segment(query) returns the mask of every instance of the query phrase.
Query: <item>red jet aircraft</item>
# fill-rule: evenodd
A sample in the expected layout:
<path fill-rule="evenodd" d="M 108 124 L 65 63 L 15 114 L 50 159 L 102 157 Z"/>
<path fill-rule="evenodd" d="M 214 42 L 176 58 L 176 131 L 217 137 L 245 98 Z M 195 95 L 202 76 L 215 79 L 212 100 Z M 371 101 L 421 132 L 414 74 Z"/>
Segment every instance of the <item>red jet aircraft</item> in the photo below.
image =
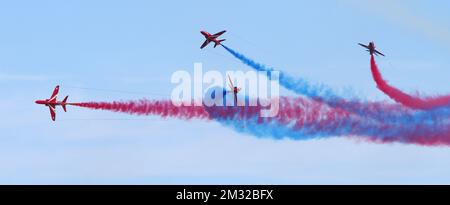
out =
<path fill-rule="evenodd" d="M 237 93 L 242 89 L 234 86 L 232 81 L 229 75 L 228 74 L 229 82 L 230 82 L 229 86 L 231 90 L 226 92 L 231 93 L 233 93 L 234 97 L 235 106 L 237 106 Z"/>
<path fill-rule="evenodd" d="M 225 39 L 220 39 L 222 40 L 217 39 L 219 36 L 226 32 L 226 30 L 219 32 L 213 35 L 205 31 L 202 31 L 200 32 L 206 39 L 203 44 L 202 44 L 200 48 L 202 49 L 207 46 L 210 42 L 214 42 L 215 43 L 214 48 L 218 45 L 220 45 L 222 41 L 225 41 Z"/>
<path fill-rule="evenodd" d="M 369 45 L 366 45 L 359 43 L 359 45 L 369 50 L 367 50 L 371 55 L 375 54 L 376 55 L 380 54 L 379 55 L 385 56 L 385 55 L 375 49 L 375 45 L 374 42 L 370 42 Z"/>
<path fill-rule="evenodd" d="M 55 110 L 56 112 L 56 106 L 61 106 L 66 113 L 67 109 L 66 111 L 66 105 L 68 105 L 67 100 L 68 96 L 67 96 L 62 100 L 64 101 L 57 101 L 57 97 L 59 89 L 59 85 L 57 86 L 56 86 L 53 92 L 53 93 L 49 99 L 41 100 L 36 100 L 35 103 L 37 104 L 41 104 L 49 107 L 50 112 L 52 121 L 55 121 L 56 115 Z"/>

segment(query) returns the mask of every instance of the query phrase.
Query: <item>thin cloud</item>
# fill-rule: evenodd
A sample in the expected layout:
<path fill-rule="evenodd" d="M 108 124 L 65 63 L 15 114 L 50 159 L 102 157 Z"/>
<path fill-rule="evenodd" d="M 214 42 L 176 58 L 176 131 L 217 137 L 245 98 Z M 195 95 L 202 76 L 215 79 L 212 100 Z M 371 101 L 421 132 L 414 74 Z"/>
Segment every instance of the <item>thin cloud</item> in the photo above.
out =
<path fill-rule="evenodd" d="M 384 0 L 368 0 L 364 1 L 356 0 L 339 0 L 342 2 L 347 3 L 365 11 L 369 12 L 373 15 L 382 17 L 389 21 L 406 28 L 417 31 L 421 33 L 428 38 L 446 46 L 448 48 L 450 48 L 450 29 L 446 25 L 442 25 L 438 24 L 415 12 L 413 8 L 409 7 L 406 3 L 402 3 L 401 1 Z"/>
<path fill-rule="evenodd" d="M 53 77 L 44 75 L 30 75 L 18 74 L 0 73 L 0 81 L 46 81 L 52 79 L 53 79 Z"/>

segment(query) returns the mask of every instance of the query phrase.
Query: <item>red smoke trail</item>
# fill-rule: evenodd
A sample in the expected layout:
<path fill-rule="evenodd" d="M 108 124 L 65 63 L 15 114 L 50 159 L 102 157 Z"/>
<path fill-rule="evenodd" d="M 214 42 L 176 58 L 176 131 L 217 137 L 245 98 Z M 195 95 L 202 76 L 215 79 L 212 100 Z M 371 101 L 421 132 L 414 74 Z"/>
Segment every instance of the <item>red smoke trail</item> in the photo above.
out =
<path fill-rule="evenodd" d="M 272 117 L 261 117 L 261 112 L 264 107 L 260 106 L 226 106 L 206 107 L 205 110 L 207 110 L 213 118 L 219 118 L 222 120 L 228 120 L 232 119 L 236 121 L 245 121 L 256 117 L 259 123 L 277 122 L 280 124 L 294 124 L 297 126 L 301 126 L 321 123 L 329 121 L 336 121 L 340 119 L 348 118 L 353 114 L 345 110 L 338 108 L 332 108 L 324 103 L 311 100 L 300 97 L 293 98 L 291 97 L 279 97 L 279 110 L 276 116 Z"/>
<path fill-rule="evenodd" d="M 120 102 L 122 101 L 104 102 L 96 102 L 76 103 L 72 103 L 71 105 L 93 109 L 102 110 L 107 110 L 115 112 L 120 112 L 129 114 L 140 115 L 157 115 L 163 117 L 172 117 L 182 119 L 209 119 L 209 114 L 205 111 L 203 106 L 177 106 L 173 105 L 171 101 L 163 101 L 151 100 L 141 99 L 143 100 Z"/>
<path fill-rule="evenodd" d="M 397 102 L 411 108 L 418 109 L 427 110 L 440 107 L 446 106 L 450 106 L 450 95 L 434 97 L 421 98 L 409 95 L 394 87 L 389 85 L 383 78 L 377 66 L 373 54 L 371 57 L 371 69 L 372 75 L 376 83 L 378 88 L 384 93 Z"/>
<path fill-rule="evenodd" d="M 93 109 L 103 110 L 138 115 L 155 115 L 163 117 L 169 117 L 181 119 L 197 119 L 216 120 L 232 126 L 237 130 L 249 132 L 257 136 L 270 136 L 276 139 L 281 139 L 285 137 L 293 139 L 307 139 L 338 136 L 353 136 L 375 142 L 389 143 L 394 142 L 410 143 L 424 145 L 450 145 L 450 133 L 447 120 L 437 119 L 430 123 L 423 123 L 425 122 L 400 124 L 394 123 L 382 123 L 371 120 L 370 116 L 360 116 L 342 109 L 330 107 L 326 104 L 300 97 L 295 98 L 281 97 L 280 102 L 279 113 L 274 117 L 268 118 L 260 117 L 261 106 L 215 106 L 211 107 L 201 106 L 174 106 L 171 101 L 142 100 L 132 101 L 98 102 L 72 103 L 71 105 Z"/>
<path fill-rule="evenodd" d="M 259 117 L 261 106 L 249 107 L 229 107 L 225 106 L 215 107 L 204 107 L 210 113 L 210 117 L 226 125 L 230 125 L 238 131 L 247 132 L 260 137 L 268 136 L 277 139 L 289 138 L 292 139 L 313 139 L 343 136 L 360 139 L 366 141 L 380 143 L 392 143 L 396 142 L 429 146 L 450 146 L 450 128 L 448 122 L 437 118 L 427 123 L 415 120 L 404 120 L 400 123 L 381 122 L 372 120 L 370 116 L 360 116 L 343 109 L 329 107 L 327 104 L 299 97 L 296 98 L 280 97 L 280 109 L 277 116 L 269 118 Z"/>
<path fill-rule="evenodd" d="M 237 121 L 245 121 L 249 119 L 257 117 L 259 123 L 265 123 L 275 121 L 284 124 L 295 122 L 296 126 L 301 126 L 308 124 L 322 123 L 330 120 L 335 121 L 340 119 L 349 117 L 350 113 L 344 110 L 337 108 L 330 108 L 325 104 L 320 102 L 308 100 L 301 97 L 293 98 L 285 97 L 281 97 L 279 113 L 275 117 L 269 118 L 260 117 L 262 106 L 217 106 L 212 107 L 198 106 L 174 106 L 170 100 L 159 101 L 161 100 L 149 100 L 145 99 L 134 101 L 93 102 L 75 103 L 70 103 L 70 105 L 82 107 L 91 109 L 125 113 L 135 115 L 157 115 L 163 117 L 170 117 L 182 119 L 212 119 L 211 112 L 222 119 L 233 119 Z"/>

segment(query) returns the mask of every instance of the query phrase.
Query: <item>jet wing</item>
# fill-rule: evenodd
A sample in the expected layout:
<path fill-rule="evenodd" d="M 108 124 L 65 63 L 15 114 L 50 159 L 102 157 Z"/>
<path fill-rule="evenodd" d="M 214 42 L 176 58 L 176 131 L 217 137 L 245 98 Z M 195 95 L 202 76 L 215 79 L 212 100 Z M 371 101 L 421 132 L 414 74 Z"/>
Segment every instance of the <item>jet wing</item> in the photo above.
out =
<path fill-rule="evenodd" d="M 56 116 L 55 107 L 54 105 L 50 105 L 49 107 L 48 105 L 50 112 L 52 121 L 55 121 Z"/>
<path fill-rule="evenodd" d="M 359 45 L 368 49 L 369 49 L 369 47 L 363 44 L 359 43 L 358 42 Z"/>
<path fill-rule="evenodd" d="M 234 91 L 234 86 L 232 81 L 229 75 L 228 78 L 230 83 L 229 86 L 231 89 L 232 90 Z"/>
<path fill-rule="evenodd" d="M 56 102 L 56 100 L 59 90 L 59 86 L 60 85 L 56 86 L 50 98 L 49 99 L 50 102 Z"/>
<path fill-rule="evenodd" d="M 202 45 L 201 45 L 200 49 L 202 49 L 210 43 L 212 41 L 207 40 L 206 39 Z"/>
<path fill-rule="evenodd" d="M 386 56 L 380 52 L 376 50 L 375 49 L 375 53 L 381 55 L 382 56 Z"/>
<path fill-rule="evenodd" d="M 225 30 L 222 31 L 212 35 L 212 37 L 216 38 L 220 36 L 221 35 L 227 31 Z"/>

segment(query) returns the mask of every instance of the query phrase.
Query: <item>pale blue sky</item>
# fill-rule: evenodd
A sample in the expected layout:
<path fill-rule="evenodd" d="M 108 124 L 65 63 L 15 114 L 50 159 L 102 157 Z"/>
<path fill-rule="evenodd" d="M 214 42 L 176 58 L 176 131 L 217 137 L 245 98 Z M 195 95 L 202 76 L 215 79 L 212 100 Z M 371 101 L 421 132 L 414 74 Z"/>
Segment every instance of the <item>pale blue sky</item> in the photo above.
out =
<path fill-rule="evenodd" d="M 169 95 L 174 85 L 170 84 L 170 75 L 178 69 L 193 70 L 194 62 L 202 62 L 205 70 L 249 69 L 220 48 L 198 49 L 204 39 L 198 32 L 202 29 L 214 32 L 224 29 L 229 30 L 224 36 L 227 45 L 261 62 L 317 82 L 328 84 L 336 88 L 349 87 L 369 99 L 390 100 L 377 90 L 369 72 L 369 57 L 356 43 L 374 40 L 387 57 L 379 60 L 381 70 L 390 83 L 410 92 L 420 91 L 431 95 L 448 93 L 450 41 L 450 3 L 425 1 L 361 1 L 351 0 L 329 1 L 157 1 L 19 1 L 0 2 L 0 112 L 3 117 L 0 121 L 0 184 L 244 184 L 450 184 L 450 149 L 445 147 L 424 147 L 400 144 L 381 145 L 340 138 L 304 141 L 275 141 L 238 133 L 215 122 L 190 121 L 130 116 L 123 114 L 69 107 L 67 114 L 58 109 L 57 122 L 51 122 L 47 108 L 33 104 L 34 100 L 48 97 L 56 84 L 61 84 L 60 95 L 70 94 L 69 101 L 111 100 L 149 98 L 162 98 Z M 118 93 L 78 89 L 74 87 L 86 87 L 128 91 L 137 93 Z"/>

